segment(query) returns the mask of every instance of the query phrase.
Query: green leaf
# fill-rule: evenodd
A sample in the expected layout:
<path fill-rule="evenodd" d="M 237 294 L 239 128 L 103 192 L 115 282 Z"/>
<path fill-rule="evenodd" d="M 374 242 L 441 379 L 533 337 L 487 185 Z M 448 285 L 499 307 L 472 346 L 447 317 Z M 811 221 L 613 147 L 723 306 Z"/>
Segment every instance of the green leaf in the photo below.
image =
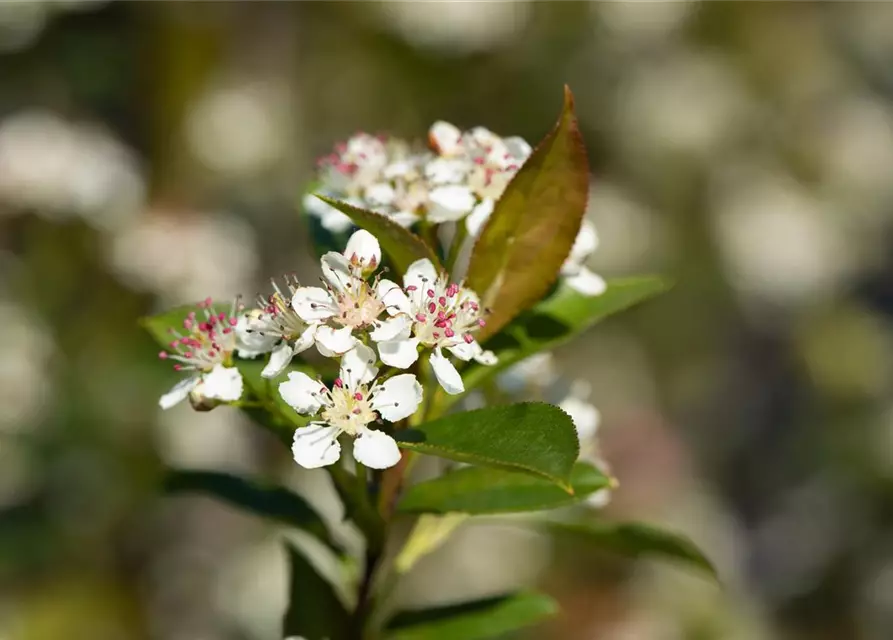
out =
<path fill-rule="evenodd" d="M 253 397 L 270 405 L 270 409 L 274 409 L 275 417 L 280 418 L 278 422 L 280 428 L 284 427 L 288 429 L 287 437 L 290 444 L 295 428 L 307 425 L 312 418 L 298 414 L 282 398 L 278 390 L 279 385 L 290 371 L 301 371 L 314 378 L 318 375 L 312 366 L 294 360 L 276 380 L 262 377 L 261 373 L 266 363 L 266 359 L 262 357 L 254 360 L 236 359 L 235 363 L 242 375 L 247 389 Z"/>
<path fill-rule="evenodd" d="M 308 561 L 301 552 L 290 544 L 286 544 L 290 568 L 289 602 L 283 621 L 282 637 L 298 636 L 307 640 L 345 640 L 349 637 L 349 615 L 334 588 Z"/>
<path fill-rule="evenodd" d="M 193 304 L 179 306 L 157 315 L 144 317 L 140 319 L 140 323 L 159 345 L 167 349 L 172 340 L 171 329 L 183 332 L 183 322 L 189 313 L 196 310 L 197 306 Z"/>
<path fill-rule="evenodd" d="M 277 521 L 287 525 L 299 528 L 313 535 L 331 548 L 338 550 L 340 546 L 333 539 L 324 521 L 303 498 L 283 487 L 274 485 L 268 486 L 243 478 L 220 472 L 197 470 L 169 470 L 164 482 L 164 490 L 169 493 L 186 493 L 191 492 L 204 493 L 259 516 Z"/>
<path fill-rule="evenodd" d="M 491 407 L 452 415 L 422 425 L 416 428 L 397 431 L 396 436 L 400 447 L 457 461 L 524 472 L 544 478 L 571 492 L 570 474 L 579 453 L 579 444 L 575 428 L 569 416 L 556 406 L 543 403 L 522 403 L 511 405 Z"/>
<path fill-rule="evenodd" d="M 594 466 L 584 462 L 578 462 L 574 466 L 571 476 L 572 495 L 546 480 L 517 472 L 481 467 L 472 467 L 455 470 L 441 477 L 412 486 L 405 493 L 398 505 L 398 511 L 410 513 L 440 513 L 461 512 L 469 514 L 487 514 L 542 510 L 571 505 L 579 502 L 587 496 L 611 485 L 612 481 Z"/>
<path fill-rule="evenodd" d="M 705 572 L 713 578 L 717 578 L 716 570 L 710 561 L 696 545 L 686 536 L 641 523 L 623 523 L 601 522 L 577 523 L 551 522 L 546 525 L 550 530 L 560 535 L 564 534 L 588 543 L 605 550 L 636 558 L 653 557 L 675 561 Z"/>
<path fill-rule="evenodd" d="M 586 151 L 576 120 L 573 97 L 569 89 L 565 86 L 564 105 L 556 126 L 540 143 L 509 184 L 484 227 L 475 245 L 468 270 L 467 285 L 481 296 L 485 306 L 491 309 L 486 325 L 479 331 L 478 338 L 482 341 L 495 334 L 518 314 L 542 299 L 558 276 L 561 266 L 569 254 L 580 228 L 587 204 L 589 173 Z"/>
<path fill-rule="evenodd" d="M 554 600 L 546 595 L 534 593 L 518 593 L 454 605 L 423 610 L 402 612 L 392 619 L 386 631 L 385 640 L 481 640 L 503 635 L 543 621 L 557 614 L 558 606 Z"/>
<path fill-rule="evenodd" d="M 624 310 L 669 289 L 670 281 L 656 276 L 646 276 L 612 280 L 604 293 L 598 296 L 585 296 L 564 285 L 559 288 L 556 293 L 513 322 L 498 335 L 490 339 L 485 346 L 496 353 L 499 362 L 492 366 L 472 364 L 463 370 L 465 393 L 479 386 L 520 361 L 543 350 L 551 350 L 580 334 L 605 317 Z M 463 395 L 448 396 L 439 392 L 435 403 L 438 416 Z"/>
<path fill-rule="evenodd" d="M 444 515 L 437 515 L 426 513 L 417 518 L 412 531 L 394 561 L 393 568 L 399 574 L 405 574 L 422 558 L 442 546 L 457 528 L 470 517 L 467 513 L 448 513 Z"/>
<path fill-rule="evenodd" d="M 359 208 L 342 201 L 316 194 L 318 198 L 345 214 L 357 225 L 373 234 L 378 240 L 383 250 L 392 260 L 394 265 L 400 273 L 405 273 L 410 264 L 419 259 L 428 258 L 439 269 L 439 261 L 434 251 L 420 238 L 412 232 L 380 214 Z"/>

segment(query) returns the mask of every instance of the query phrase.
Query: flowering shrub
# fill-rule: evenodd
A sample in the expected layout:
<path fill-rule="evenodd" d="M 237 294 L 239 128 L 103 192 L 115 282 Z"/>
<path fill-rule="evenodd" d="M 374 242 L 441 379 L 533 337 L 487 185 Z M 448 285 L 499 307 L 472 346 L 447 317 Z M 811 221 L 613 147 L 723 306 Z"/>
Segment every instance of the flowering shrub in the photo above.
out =
<path fill-rule="evenodd" d="M 192 310 L 180 309 L 145 320 L 147 328 L 166 348 L 159 355 L 186 376 L 159 400 L 165 410 L 186 398 L 199 411 L 226 405 L 244 410 L 289 445 L 297 466 L 328 471 L 350 519 L 363 534 L 367 548 L 354 602 L 348 607 L 296 548 L 288 546 L 292 577 L 290 603 L 283 622 L 283 636 L 311 638 L 484 638 L 503 634 L 554 614 L 555 604 L 543 594 L 518 593 L 457 608 L 393 616 L 387 596 L 396 581 L 468 516 L 539 511 L 529 525 L 576 535 L 602 547 L 629 553 L 667 555 L 710 570 L 710 565 L 687 540 L 638 524 L 604 522 L 597 514 L 617 485 L 594 442 L 600 417 L 583 382 L 562 382 L 548 353 L 603 318 L 664 290 L 667 284 L 655 276 L 605 282 L 584 265 L 597 244 L 595 229 L 584 218 L 589 180 L 586 155 L 575 120 L 571 95 L 566 92 L 564 109 L 554 130 L 534 149 L 520 138 L 503 138 L 481 127 L 464 132 L 443 121 L 432 125 L 427 146 L 358 133 L 320 161 L 316 193 L 305 196 L 304 210 L 344 248 L 322 253 L 319 286 L 308 286 L 290 277 L 248 309 L 238 299 L 224 312 L 207 299 Z M 310 506 L 286 489 L 262 487 L 247 479 L 180 469 L 171 471 L 170 488 L 201 490 L 311 533 L 342 558 L 346 555 Z M 449 470 L 434 479 L 417 482 L 410 472 L 421 455 L 443 458 Z M 415 519 L 414 531 L 393 556 L 392 526 L 398 518 Z M 295 357 L 312 349 L 317 353 L 304 361 Z"/>

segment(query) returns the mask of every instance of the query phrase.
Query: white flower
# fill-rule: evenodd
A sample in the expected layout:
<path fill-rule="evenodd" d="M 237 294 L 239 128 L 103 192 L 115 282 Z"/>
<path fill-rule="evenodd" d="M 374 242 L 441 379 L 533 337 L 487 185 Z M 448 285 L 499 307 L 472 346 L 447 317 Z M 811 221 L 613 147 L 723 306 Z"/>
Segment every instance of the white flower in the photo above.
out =
<path fill-rule="evenodd" d="M 352 331 L 364 329 L 375 324 L 379 315 L 385 310 L 385 305 L 376 292 L 374 283 L 370 285 L 364 278 L 365 274 L 374 270 L 381 260 L 381 251 L 377 239 L 365 230 L 358 230 L 351 237 L 343 254 L 328 252 L 321 259 L 325 287 L 299 287 L 294 290 L 292 298 L 292 307 L 299 318 L 313 327 L 313 337 L 320 353 L 328 357 L 344 354 L 357 343 Z"/>
<path fill-rule="evenodd" d="M 589 384 L 581 380 L 577 380 L 571 385 L 571 389 L 567 396 L 559 402 L 558 406 L 570 416 L 576 428 L 581 447 L 581 459 L 590 461 L 605 474 L 610 474 L 609 466 L 601 456 L 597 441 L 598 430 L 601 420 L 600 412 L 588 400 L 591 391 Z M 586 498 L 586 503 L 590 506 L 597 508 L 607 506 L 611 499 L 611 487 L 607 487 L 592 494 Z"/>
<path fill-rule="evenodd" d="M 579 380 L 573 383 L 571 392 L 557 405 L 570 416 L 574 424 L 582 448 L 585 449 L 593 444 L 596 437 L 601 418 L 600 414 L 595 406 L 588 402 L 589 392 L 589 385 Z"/>
<path fill-rule="evenodd" d="M 285 276 L 287 292 L 283 293 L 275 281 L 271 281 L 274 291 L 267 299 L 260 298 L 258 302 L 260 307 L 243 314 L 236 327 L 238 353 L 239 357 L 253 357 L 261 353 L 272 352 L 270 358 L 261 375 L 266 378 L 273 378 L 281 374 L 290 363 L 294 356 L 304 351 L 313 345 L 317 327 L 302 320 L 291 306 L 291 300 L 299 288 L 299 283 L 293 277 Z"/>
<path fill-rule="evenodd" d="M 462 142 L 462 132 L 456 127 L 450 123 L 443 121 L 437 121 L 429 128 L 429 141 L 432 147 L 441 155 L 447 157 L 455 156 L 461 154 L 464 149 Z"/>
<path fill-rule="evenodd" d="M 526 358 L 511 366 L 497 376 L 496 383 L 500 390 L 510 394 L 522 394 L 529 395 L 535 391 L 537 396 L 557 382 L 559 378 L 554 357 L 551 352 L 541 352 Z"/>
<path fill-rule="evenodd" d="M 374 183 L 388 162 L 388 155 L 384 139 L 361 132 L 350 138 L 347 142 L 336 145 L 334 153 L 320 159 L 319 164 L 324 186 L 343 192 L 351 196 L 358 196 L 364 188 Z"/>
<path fill-rule="evenodd" d="M 238 300 L 233 304 L 229 314 L 215 311 L 210 297 L 198 305 L 204 316 L 203 320 L 199 319 L 195 312 L 190 312 L 183 322 L 185 334 L 171 330 L 174 339 L 170 344 L 171 351 L 161 351 L 159 358 L 175 360 L 174 370 L 191 372 L 190 376 L 182 380 L 160 399 L 159 404 L 163 410 L 170 408 L 191 395 L 195 403 L 200 403 L 208 399 L 229 402 L 238 400 L 242 395 L 243 381 L 238 369 L 230 367 L 232 355 L 237 346 L 235 328 L 238 323 L 237 314 L 240 310 Z"/>
<path fill-rule="evenodd" d="M 378 285 L 379 294 L 392 318 L 380 324 L 369 336 L 378 342 L 379 355 L 383 363 L 405 369 L 417 360 L 419 345 L 435 349 L 429 358 L 435 375 L 443 388 L 451 395 L 465 391 L 462 379 L 455 367 L 442 353 L 444 348 L 462 361 L 475 360 L 483 364 L 495 364 L 496 358 L 492 352 L 483 350 L 472 335 L 484 323 L 478 297 L 474 292 L 455 283 L 449 283 L 447 273 L 438 275 L 430 259 L 420 259 L 410 265 L 404 277 L 404 289 L 389 280 L 382 280 Z"/>
<path fill-rule="evenodd" d="M 340 458 L 341 446 L 337 439 L 342 433 L 355 437 L 353 453 L 357 461 L 371 468 L 382 469 L 395 465 L 400 460 L 400 452 L 394 439 L 382 431 L 370 429 L 368 425 L 380 418 L 393 422 L 406 418 L 416 411 L 422 399 L 422 389 L 413 374 L 403 374 L 392 377 L 379 384 L 373 383 L 379 369 L 375 366 L 375 353 L 371 348 L 359 344 L 342 357 L 340 374 L 331 390 L 302 372 L 290 372 L 287 381 L 278 386 L 283 400 L 299 413 L 306 415 L 319 415 L 320 419 L 296 430 L 293 443 L 294 460 L 302 467 L 315 468 L 335 463 Z"/>
<path fill-rule="evenodd" d="M 240 315 L 235 329 L 236 335 L 236 353 L 241 358 L 252 359 L 272 351 L 278 340 L 276 336 L 265 333 L 262 329 L 267 328 L 264 319 L 264 312 L 260 309 L 250 309 Z"/>
<path fill-rule="evenodd" d="M 584 219 L 570 253 L 561 267 L 561 274 L 569 286 L 583 295 L 592 296 L 598 296 L 606 290 L 606 284 L 604 280 L 585 266 L 585 262 L 598 246 L 598 237 L 594 225 L 589 221 Z"/>
<path fill-rule="evenodd" d="M 353 222 L 348 216 L 317 197 L 313 194 L 306 194 L 302 200 L 302 205 L 305 211 L 310 215 L 319 218 L 323 228 L 333 233 L 341 233 L 345 232 L 353 226 Z M 329 195 L 337 198 L 339 194 L 323 191 L 324 195 Z M 362 205 L 361 201 L 350 202 L 353 204 Z"/>

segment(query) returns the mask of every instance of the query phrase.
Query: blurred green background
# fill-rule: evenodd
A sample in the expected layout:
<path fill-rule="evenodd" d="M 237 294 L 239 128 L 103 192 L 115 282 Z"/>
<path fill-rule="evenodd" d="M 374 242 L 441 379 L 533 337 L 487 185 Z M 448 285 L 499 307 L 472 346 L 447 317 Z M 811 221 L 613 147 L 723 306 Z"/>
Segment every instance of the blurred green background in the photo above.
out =
<path fill-rule="evenodd" d="M 156 399 L 175 379 L 135 320 L 172 304 L 264 290 L 267 276 L 288 271 L 315 278 L 312 252 L 295 205 L 318 156 L 358 129 L 421 138 L 435 118 L 537 141 L 559 113 L 563 83 L 573 88 L 594 174 L 590 210 L 602 242 L 590 265 L 606 277 L 662 271 L 678 281 L 673 293 L 601 325 L 557 355 L 566 375 L 588 380 L 603 416 L 602 449 L 622 483 L 604 517 L 647 520 L 687 532 L 717 562 L 725 589 L 666 565 L 618 561 L 539 537 L 502 520 L 466 525 L 445 548 L 420 563 L 401 590 L 404 602 L 419 604 L 536 585 L 561 599 L 565 614 L 528 637 L 578 640 L 885 639 L 893 637 L 893 10 L 893 4 L 822 3 L 344 2 L 147 3 L 3 0 L 0 7 L 0 632 L 1 640 L 274 640 L 285 597 L 285 570 L 275 528 L 203 497 L 160 497 L 158 483 L 164 465 L 227 470 L 286 481 L 334 519 L 339 518 L 325 474 L 300 472 L 276 443 L 231 410 L 194 414 L 186 404 L 162 414 Z"/>

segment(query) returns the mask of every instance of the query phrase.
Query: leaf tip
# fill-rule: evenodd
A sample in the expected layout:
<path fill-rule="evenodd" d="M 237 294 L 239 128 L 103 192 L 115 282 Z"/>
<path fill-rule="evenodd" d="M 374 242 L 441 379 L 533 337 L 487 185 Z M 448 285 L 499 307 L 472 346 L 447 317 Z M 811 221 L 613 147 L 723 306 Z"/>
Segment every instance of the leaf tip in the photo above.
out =
<path fill-rule="evenodd" d="M 331 203 L 335 200 L 325 195 L 318 193 L 314 193 L 310 194 L 312 195 L 318 199 L 328 204 L 333 204 Z"/>
<path fill-rule="evenodd" d="M 568 84 L 564 84 L 564 98 L 565 108 L 569 110 L 573 110 L 574 106 L 574 97 L 572 92 Z"/>

